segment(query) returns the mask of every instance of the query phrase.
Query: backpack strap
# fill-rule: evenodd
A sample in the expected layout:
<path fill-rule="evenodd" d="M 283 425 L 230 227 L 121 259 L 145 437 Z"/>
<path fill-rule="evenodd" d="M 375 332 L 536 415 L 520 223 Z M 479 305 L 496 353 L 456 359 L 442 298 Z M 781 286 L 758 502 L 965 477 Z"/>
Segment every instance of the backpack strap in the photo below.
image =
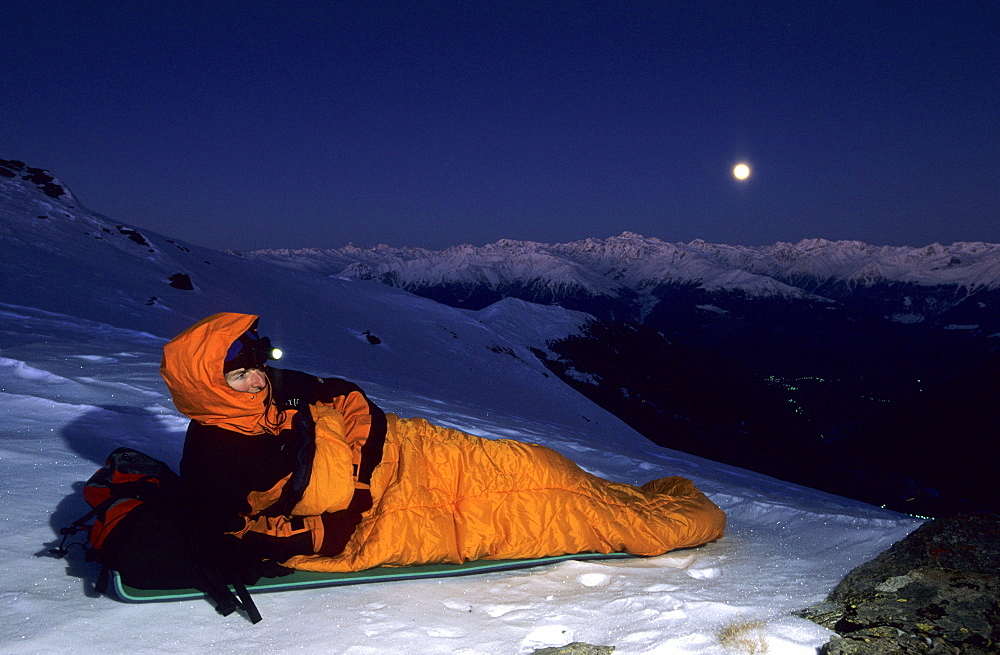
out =
<path fill-rule="evenodd" d="M 262 618 L 255 604 L 246 587 L 241 581 L 237 581 L 234 585 L 237 595 L 240 601 L 240 606 L 246 613 L 252 624 L 260 622 Z"/>
<path fill-rule="evenodd" d="M 109 585 L 110 569 L 108 565 L 102 563 L 100 572 L 99 572 L 98 577 L 95 583 L 95 591 L 100 594 L 105 594 L 108 590 Z"/>
<path fill-rule="evenodd" d="M 60 528 L 59 533 L 63 536 L 57 547 L 49 549 L 49 554 L 56 558 L 64 558 L 68 553 L 66 546 L 66 542 L 69 537 L 83 531 L 89 533 L 92 526 L 87 525 L 93 518 L 103 515 L 111 505 L 118 500 L 118 498 L 111 497 L 94 507 L 86 514 L 72 522 L 70 526 Z"/>
<path fill-rule="evenodd" d="M 203 590 L 216 603 L 216 611 L 223 616 L 228 616 L 238 609 L 244 610 L 251 622 L 255 624 L 261 621 L 262 617 L 247 589 L 241 580 L 237 579 L 232 582 L 233 587 L 236 591 L 236 596 L 230 589 L 217 567 L 212 566 L 202 560 L 199 567 L 204 581 L 204 586 Z"/>

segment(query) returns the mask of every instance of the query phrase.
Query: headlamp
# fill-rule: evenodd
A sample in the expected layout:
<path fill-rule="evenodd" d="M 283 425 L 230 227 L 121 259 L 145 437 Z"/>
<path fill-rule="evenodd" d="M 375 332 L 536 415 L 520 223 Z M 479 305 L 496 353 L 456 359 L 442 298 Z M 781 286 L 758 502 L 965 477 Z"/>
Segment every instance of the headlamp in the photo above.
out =
<path fill-rule="evenodd" d="M 255 330 L 250 330 L 243 333 L 230 347 L 227 352 L 223 368 L 225 372 L 240 369 L 262 368 L 269 359 L 279 359 L 283 354 L 281 350 L 272 346 L 269 337 L 260 337 Z"/>

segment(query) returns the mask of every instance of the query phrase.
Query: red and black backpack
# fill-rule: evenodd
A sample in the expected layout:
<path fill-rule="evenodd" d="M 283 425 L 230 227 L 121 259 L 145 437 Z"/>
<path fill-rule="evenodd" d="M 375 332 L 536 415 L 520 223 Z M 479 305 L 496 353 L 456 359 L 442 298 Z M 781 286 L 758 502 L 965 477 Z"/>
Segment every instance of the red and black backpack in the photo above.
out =
<path fill-rule="evenodd" d="M 103 467 L 97 470 L 84 484 L 82 495 L 92 509 L 69 526 L 60 530 L 63 539 L 59 546 L 51 551 L 53 555 L 63 556 L 67 555 L 66 542 L 68 537 L 82 531 L 87 533 L 87 560 L 103 564 L 101 577 L 98 581 L 98 592 L 106 591 L 108 567 L 106 563 L 105 542 L 116 526 L 129 517 L 130 513 L 146 502 L 166 502 L 179 498 L 180 478 L 166 464 L 131 448 L 119 447 L 109 455 Z"/>
<path fill-rule="evenodd" d="M 62 557 L 68 555 L 67 538 L 80 532 L 87 532 L 86 559 L 102 565 L 94 590 L 103 593 L 108 591 L 110 571 L 116 571 L 125 585 L 142 589 L 200 589 L 216 602 L 216 610 L 225 616 L 238 609 L 243 609 L 254 624 L 261 618 L 242 580 L 233 574 L 230 557 L 218 545 L 192 529 L 184 515 L 184 504 L 180 478 L 167 464 L 131 448 L 119 447 L 109 455 L 104 465 L 85 482 L 82 495 L 92 509 L 69 526 L 61 529 L 62 542 L 50 551 L 53 556 Z"/>
<path fill-rule="evenodd" d="M 85 500 L 93 509 L 85 516 L 73 523 L 75 527 L 87 530 L 89 544 L 95 560 L 100 562 L 105 541 L 114 528 L 134 510 L 145 502 L 168 501 L 179 496 L 180 478 L 164 463 L 133 449 L 120 447 L 109 455 L 104 466 L 94 473 L 85 484 L 82 492 Z M 86 526 L 92 518 L 94 524 Z"/>

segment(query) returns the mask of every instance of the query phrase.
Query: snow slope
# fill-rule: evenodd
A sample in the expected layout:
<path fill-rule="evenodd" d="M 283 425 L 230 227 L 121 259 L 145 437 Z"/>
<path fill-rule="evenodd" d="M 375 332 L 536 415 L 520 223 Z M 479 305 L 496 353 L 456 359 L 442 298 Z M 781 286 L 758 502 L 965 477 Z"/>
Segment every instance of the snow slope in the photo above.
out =
<path fill-rule="evenodd" d="M 788 613 L 819 600 L 847 573 L 917 527 L 915 519 L 655 446 L 547 373 L 526 350 L 576 329 L 582 315 L 510 300 L 476 313 L 452 309 L 376 283 L 321 277 L 203 249 L 113 221 L 84 209 L 68 192 L 60 194 L 17 171 L 0 179 L 0 413 L 5 427 L 0 449 L 0 494 L 4 527 L 0 538 L 0 653 L 268 653 L 272 652 L 514 654 L 577 640 L 617 646 L 617 653 L 724 653 L 714 633 L 733 620 L 759 620 L 772 654 L 812 654 L 830 633 Z M 387 410 L 490 436 L 529 440 L 557 448 L 597 475 L 633 483 L 676 473 L 690 477 L 729 513 L 728 535 L 707 546 L 648 559 L 562 564 L 547 568 L 474 577 L 404 582 L 256 596 L 264 621 L 254 627 L 238 615 L 221 618 L 203 601 L 130 606 L 92 593 L 96 570 L 75 553 L 63 561 L 44 556 L 59 528 L 85 512 L 79 487 L 116 445 L 131 445 L 176 465 L 187 421 L 173 407 L 157 370 L 162 343 L 192 322 L 217 310 L 261 313 L 261 329 L 288 353 L 288 366 L 356 380 Z"/>

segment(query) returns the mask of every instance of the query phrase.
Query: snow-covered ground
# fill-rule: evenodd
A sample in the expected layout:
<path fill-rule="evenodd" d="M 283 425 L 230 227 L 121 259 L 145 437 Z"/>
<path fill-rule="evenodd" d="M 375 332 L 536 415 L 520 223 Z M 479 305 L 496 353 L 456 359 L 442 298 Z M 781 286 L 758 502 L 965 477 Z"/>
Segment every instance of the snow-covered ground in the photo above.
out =
<path fill-rule="evenodd" d="M 578 316 L 553 308 L 508 301 L 477 313 L 456 310 L 374 283 L 315 276 L 203 249 L 147 232 L 139 235 L 83 208 L 69 194 L 53 199 L 20 179 L 0 178 L 0 477 L 0 653 L 381 653 L 516 654 L 575 641 L 617 646 L 616 654 L 727 653 L 716 633 L 735 622 L 750 622 L 776 654 L 813 654 L 831 633 L 789 613 L 822 599 L 850 569 L 870 559 L 919 525 L 916 519 L 656 446 L 546 372 L 526 349 L 574 329 Z M 487 436 L 523 439 L 554 447 L 597 475 L 633 483 L 675 474 L 691 477 L 729 516 L 727 536 L 706 546 L 647 559 L 579 562 L 498 574 L 256 595 L 264 621 L 254 626 L 237 614 L 220 618 L 205 601 L 129 605 L 92 593 L 97 570 L 76 552 L 63 561 L 44 555 L 60 528 L 87 511 L 78 490 L 114 447 L 127 444 L 176 465 L 187 421 L 174 409 L 157 369 L 163 343 L 190 323 L 219 310 L 262 314 L 261 330 L 288 351 L 287 366 L 359 382 L 384 409 Z M 174 289 L 167 282 L 176 272 L 190 276 L 194 290 Z"/>

